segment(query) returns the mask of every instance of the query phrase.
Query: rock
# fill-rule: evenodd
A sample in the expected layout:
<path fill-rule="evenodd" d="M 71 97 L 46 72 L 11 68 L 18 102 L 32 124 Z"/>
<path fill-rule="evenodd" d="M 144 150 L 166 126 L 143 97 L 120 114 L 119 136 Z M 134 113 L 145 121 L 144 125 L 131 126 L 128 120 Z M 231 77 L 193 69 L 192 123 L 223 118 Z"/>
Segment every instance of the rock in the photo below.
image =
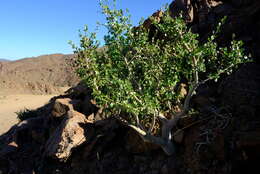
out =
<path fill-rule="evenodd" d="M 191 2 L 193 1 L 191 0 L 176 0 L 172 3 L 171 3 L 170 7 L 171 11 L 170 9 L 171 15 L 172 17 L 176 17 L 177 16 L 181 14 L 179 13 L 183 13 L 185 18 L 187 22 L 193 22 L 194 18 L 194 7 L 193 7 Z"/>
<path fill-rule="evenodd" d="M 44 143 L 46 139 L 45 137 L 45 133 L 44 129 L 36 129 L 31 131 L 31 135 L 33 139 L 34 140 L 39 143 Z"/>
<path fill-rule="evenodd" d="M 87 116 L 88 116 L 88 119 L 91 120 L 91 119 L 96 121 L 96 116 L 95 116 L 99 109 L 98 108 L 95 104 L 93 100 L 91 100 L 91 96 L 90 95 L 86 95 L 86 96 L 81 104 L 81 113 L 82 113 Z"/>
<path fill-rule="evenodd" d="M 85 82 L 81 82 L 79 83 L 75 86 L 69 89 L 64 93 L 69 94 L 70 98 L 76 99 L 83 100 L 85 96 L 89 96 L 91 94 L 91 90 L 83 83 Z"/>
<path fill-rule="evenodd" d="M 156 160 L 155 160 L 150 164 L 150 168 L 153 170 L 160 170 L 161 166 L 161 162 Z"/>
<path fill-rule="evenodd" d="M 225 148 L 225 142 L 224 135 L 219 134 L 219 135 L 216 136 L 213 143 L 212 143 L 211 147 L 210 147 L 214 154 L 215 154 L 215 158 L 219 160 L 223 160 L 222 161 L 226 159 Z"/>
<path fill-rule="evenodd" d="M 126 144 L 126 148 L 129 152 L 134 153 L 140 153 L 149 151 L 161 148 L 159 146 L 151 143 L 145 142 L 142 139 L 135 131 L 131 130 L 129 130 L 125 138 Z"/>
<path fill-rule="evenodd" d="M 43 128 L 45 125 L 44 118 L 42 117 L 37 117 L 33 118 L 30 118 L 19 123 L 13 126 L 7 133 L 3 134 L 0 138 L 0 142 L 5 142 L 5 144 L 9 144 L 9 143 L 13 142 L 17 144 L 22 144 L 26 141 L 31 137 L 31 133 L 32 131 L 37 129 L 38 130 L 43 129 Z M 25 137 L 27 138 L 24 138 Z"/>
<path fill-rule="evenodd" d="M 184 136 L 184 131 L 180 129 L 176 131 L 174 135 L 174 141 L 178 143 L 182 143 Z"/>
<path fill-rule="evenodd" d="M 251 54 L 254 59 L 258 62 L 260 61 L 258 59 L 260 55 L 259 42 L 259 37 L 258 32 L 260 28 L 258 17 L 259 16 L 260 2 L 256 0 L 234 0 L 230 1 L 216 0 L 206 0 L 202 1 L 194 0 L 175 0 L 169 5 L 169 10 L 172 17 L 178 16 L 181 12 L 192 31 L 198 33 L 202 41 L 206 41 L 209 36 L 211 35 L 211 31 L 215 29 L 216 26 L 223 17 L 227 16 L 226 22 L 223 26 L 220 37 L 215 40 L 222 46 L 228 46 L 232 39 L 232 35 L 234 34 L 239 37 L 238 40 L 242 39 L 245 44 L 244 49 L 245 47 L 246 52 Z M 245 40 L 242 38 L 253 38 L 250 40 Z"/>
<path fill-rule="evenodd" d="M 93 123 L 86 119 L 85 115 L 82 114 L 78 112 L 71 110 L 69 111 L 68 111 L 65 117 L 66 117 L 61 123 L 60 125 L 47 141 L 46 146 L 45 155 L 51 157 L 58 159 L 61 161 L 66 161 L 69 157 L 71 154 L 71 150 L 85 142 L 88 138 L 89 137 L 85 137 L 85 131 L 83 127 L 81 127 L 85 124 L 89 123 Z"/>
<path fill-rule="evenodd" d="M 235 72 L 224 80 L 222 82 L 219 88 L 219 93 L 221 96 L 221 100 L 223 104 L 233 110 L 233 112 L 236 116 L 240 116 L 244 118 L 247 114 L 247 117 L 254 118 L 254 122 L 255 120 L 257 118 L 260 113 L 256 108 L 260 107 L 259 99 L 260 101 L 260 93 L 259 89 L 260 85 L 260 70 L 259 72 L 260 65 L 257 65 L 253 63 L 249 63 L 242 66 Z M 243 127 L 245 126 L 244 124 Z"/>
<path fill-rule="evenodd" d="M 160 171 L 160 174 L 168 174 L 169 172 L 167 164 L 164 164 Z"/>
<path fill-rule="evenodd" d="M 74 110 L 73 103 L 72 105 L 72 100 L 68 98 L 63 98 L 59 99 L 56 99 L 56 100 L 53 107 L 52 114 L 53 117 L 60 117 L 67 113 L 70 110 Z"/>
<path fill-rule="evenodd" d="M 12 142 L 11 142 L 7 145 L 6 145 L 3 147 L 2 148 L 0 151 L 0 157 L 5 157 L 11 154 L 16 152 L 18 148 L 18 146 L 14 141 Z"/>
<path fill-rule="evenodd" d="M 260 149 L 260 131 L 252 131 L 250 132 L 245 132 L 237 133 L 237 136 L 236 134 L 238 140 L 237 140 L 236 144 L 239 149 L 248 148 L 255 148 Z M 257 151 L 260 152 L 260 150 Z"/>
<path fill-rule="evenodd" d="M 159 11 L 161 10 L 158 11 L 154 13 L 153 14 L 152 16 L 154 19 L 155 20 L 158 22 L 160 22 L 161 18 L 163 15 L 163 11 Z M 149 29 L 150 29 L 153 24 L 152 20 L 149 18 L 148 19 L 144 21 L 143 26 L 144 28 Z"/>

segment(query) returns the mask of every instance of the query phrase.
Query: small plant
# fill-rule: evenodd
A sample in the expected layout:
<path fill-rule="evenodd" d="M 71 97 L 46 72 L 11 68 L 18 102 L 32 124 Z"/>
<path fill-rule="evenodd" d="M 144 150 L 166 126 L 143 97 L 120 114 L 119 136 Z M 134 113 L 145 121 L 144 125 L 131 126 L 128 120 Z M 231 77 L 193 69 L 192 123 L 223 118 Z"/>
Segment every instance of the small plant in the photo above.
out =
<path fill-rule="evenodd" d="M 32 118 L 37 117 L 38 113 L 37 110 L 31 110 L 26 108 L 17 112 L 15 112 L 19 121 L 21 122 L 30 118 Z"/>
<path fill-rule="evenodd" d="M 209 37 L 207 42 L 203 44 L 199 43 L 197 34 L 192 33 L 185 23 L 181 16 L 173 19 L 166 9 L 160 20 L 151 18 L 156 29 L 151 37 L 151 31 L 141 25 L 137 29 L 133 29 L 129 15 L 125 15 L 124 10 L 117 10 L 114 5 L 111 9 L 107 1 L 101 3 L 102 12 L 106 17 L 107 23 L 103 24 L 109 32 L 104 36 L 105 44 L 103 51 L 98 50 L 100 45 L 95 33 L 89 33 L 86 26 L 83 33 L 80 33 L 80 47 L 71 44 L 78 56 L 76 62 L 78 74 L 85 83 L 93 90 L 92 94 L 97 104 L 104 109 L 108 115 L 116 116 L 128 124 L 128 126 L 138 132 L 144 141 L 148 141 L 160 145 L 168 155 L 174 154 L 174 145 L 172 142 L 172 129 L 181 117 L 188 113 L 190 109 L 190 99 L 195 94 L 197 87 L 210 80 L 218 80 L 221 74 L 229 74 L 242 63 L 248 60 L 243 53 L 242 42 L 234 40 L 231 43 L 229 48 L 219 48 L 214 41 L 221 25 L 220 23 L 213 35 Z M 157 118 L 162 122 L 161 132 L 163 134 L 159 137 L 152 134 Z M 188 92 L 186 96 L 181 95 L 179 88 L 181 83 L 187 83 Z M 181 111 L 176 113 L 173 106 L 180 105 Z M 125 120 L 121 117 L 122 113 L 126 113 L 129 117 Z M 172 113 L 172 118 L 166 118 L 165 113 Z"/>

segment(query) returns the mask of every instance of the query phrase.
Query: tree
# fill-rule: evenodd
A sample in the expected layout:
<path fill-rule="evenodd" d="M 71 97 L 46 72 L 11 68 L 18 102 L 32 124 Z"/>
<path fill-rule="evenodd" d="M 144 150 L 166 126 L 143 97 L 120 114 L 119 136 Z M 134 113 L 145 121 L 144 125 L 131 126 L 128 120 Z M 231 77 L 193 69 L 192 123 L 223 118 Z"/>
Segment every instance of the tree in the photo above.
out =
<path fill-rule="evenodd" d="M 200 85 L 210 80 L 217 80 L 221 74 L 229 74 L 241 63 L 247 61 L 247 57 L 243 53 L 241 41 L 232 40 L 229 48 L 219 48 L 215 40 L 221 25 L 218 26 L 216 31 L 209 37 L 207 42 L 202 44 L 198 42 L 198 35 L 193 33 L 187 27 L 182 17 L 171 18 L 166 8 L 160 20 L 151 19 L 156 27 L 156 31 L 152 35 L 149 35 L 150 30 L 145 28 L 141 25 L 137 28 L 133 29 L 129 15 L 125 15 L 125 11 L 116 9 L 115 6 L 111 8 L 106 1 L 101 3 L 102 12 L 106 17 L 107 23 L 100 25 L 105 26 L 108 32 L 104 37 L 105 43 L 103 50 L 99 49 L 100 45 L 95 33 L 89 33 L 86 26 L 83 33 L 80 33 L 80 47 L 72 45 L 77 55 L 77 73 L 86 84 L 93 90 L 92 94 L 97 104 L 105 110 L 107 115 L 119 118 L 138 133 L 146 141 L 160 145 L 167 155 L 171 155 L 175 152 L 171 131 L 181 117 L 185 115 L 190 109 L 190 101 L 196 90 Z M 156 136 L 152 134 L 157 118 L 162 122 L 161 132 L 162 136 Z M 178 88 L 183 81 L 188 84 L 188 95 L 182 96 L 178 90 Z M 180 112 L 174 113 L 174 107 L 179 104 L 182 104 Z M 166 111 L 173 113 L 173 117 L 168 120 L 165 116 Z M 127 114 L 128 118 L 122 118 L 123 113 Z"/>

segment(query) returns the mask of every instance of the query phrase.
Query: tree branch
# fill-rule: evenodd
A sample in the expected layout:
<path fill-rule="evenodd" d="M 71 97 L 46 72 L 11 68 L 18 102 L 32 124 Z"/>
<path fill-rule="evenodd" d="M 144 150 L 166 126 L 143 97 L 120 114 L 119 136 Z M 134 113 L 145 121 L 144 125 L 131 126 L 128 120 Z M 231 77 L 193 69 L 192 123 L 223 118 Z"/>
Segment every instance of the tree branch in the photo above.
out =
<path fill-rule="evenodd" d="M 154 113 L 153 116 L 152 124 L 149 129 L 148 132 L 149 133 L 151 133 L 155 125 L 156 121 L 156 113 Z M 158 112 L 158 111 L 157 110 L 157 112 Z"/>
<path fill-rule="evenodd" d="M 152 143 L 160 146 L 167 155 L 169 155 L 169 156 L 174 154 L 175 153 L 175 149 L 174 145 L 171 141 L 164 139 L 163 138 L 154 136 L 149 133 L 148 133 L 133 125 L 129 124 L 128 126 L 134 130 L 140 135 L 144 142 Z"/>
<path fill-rule="evenodd" d="M 127 126 L 138 133 L 138 135 L 142 138 L 144 142 L 152 143 L 160 146 L 167 155 L 173 155 L 175 152 L 175 147 L 173 143 L 168 139 L 165 139 L 161 137 L 157 137 L 153 135 L 134 125 L 130 124 L 125 120 L 122 118 L 118 116 L 115 116 L 115 118 L 125 125 Z"/>

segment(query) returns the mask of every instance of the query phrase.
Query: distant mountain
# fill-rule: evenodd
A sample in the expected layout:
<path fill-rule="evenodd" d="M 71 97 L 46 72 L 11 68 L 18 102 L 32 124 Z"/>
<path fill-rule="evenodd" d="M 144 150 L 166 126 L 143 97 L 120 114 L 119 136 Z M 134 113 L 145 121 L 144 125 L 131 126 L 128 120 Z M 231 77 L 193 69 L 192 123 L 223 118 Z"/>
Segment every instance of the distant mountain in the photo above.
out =
<path fill-rule="evenodd" d="M 7 62 L 11 60 L 5 59 L 1 59 L 0 57 L 0 62 Z"/>
<path fill-rule="evenodd" d="M 37 57 L 20 59 L 21 60 L 0 62 L 0 92 L 9 93 L 34 93 L 32 94 L 58 93 L 59 87 L 69 87 L 75 85 L 78 81 L 78 79 L 74 72 L 72 65 L 74 54 L 69 55 L 59 54 L 52 54 L 50 55 L 45 55 Z"/>

